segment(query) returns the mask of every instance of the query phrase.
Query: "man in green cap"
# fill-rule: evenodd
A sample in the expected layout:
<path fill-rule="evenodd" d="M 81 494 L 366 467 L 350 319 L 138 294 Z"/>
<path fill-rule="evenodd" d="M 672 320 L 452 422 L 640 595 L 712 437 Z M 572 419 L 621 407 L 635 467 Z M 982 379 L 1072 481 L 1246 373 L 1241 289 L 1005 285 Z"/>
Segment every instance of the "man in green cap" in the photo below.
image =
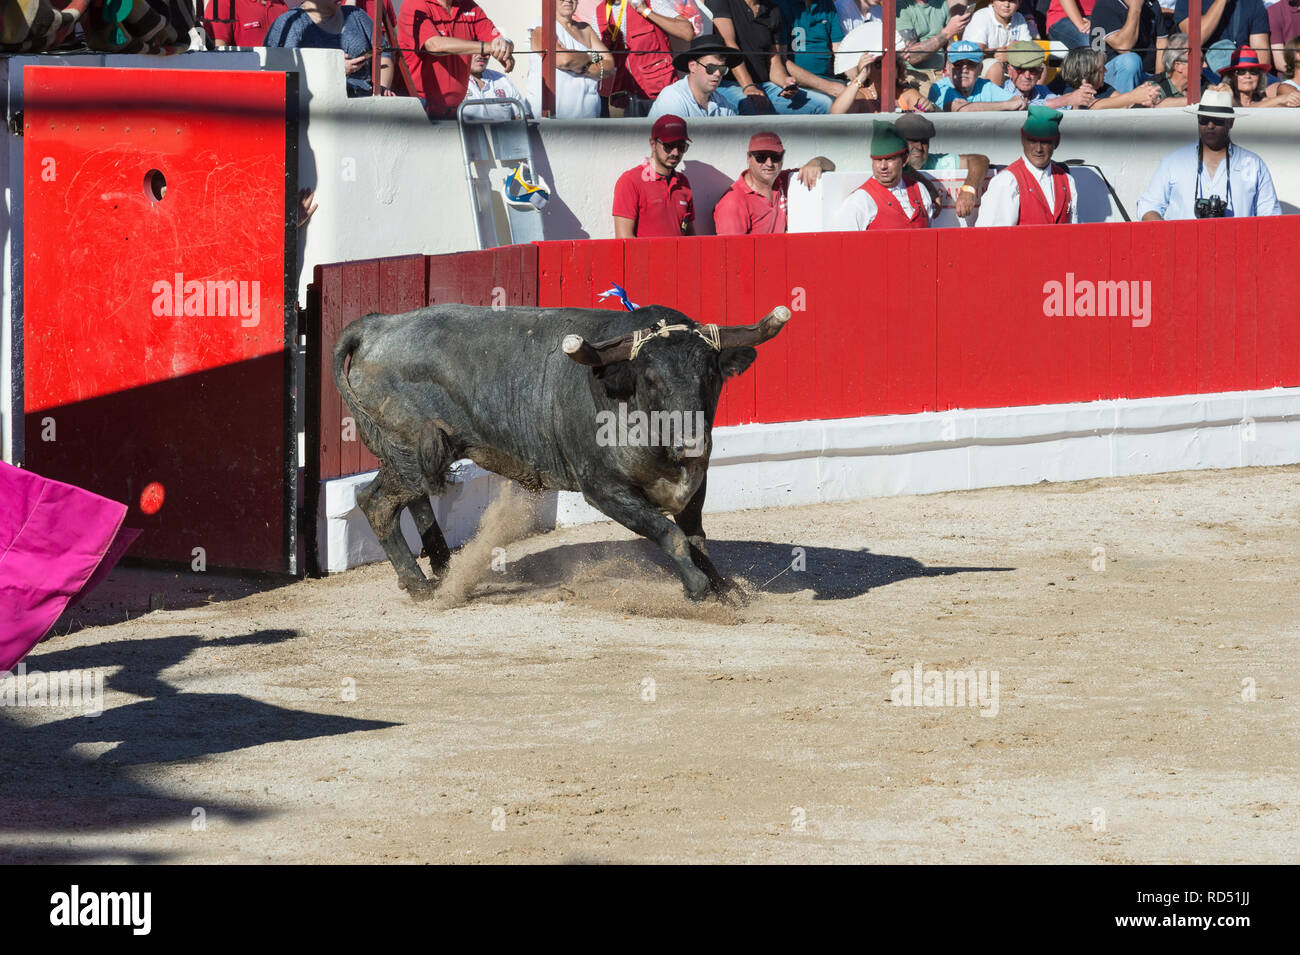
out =
<path fill-rule="evenodd" d="M 1039 105 L 1062 110 L 1076 108 L 1086 109 L 1092 105 L 1096 91 L 1086 83 L 1065 96 L 1055 96 L 1049 88 L 1041 83 L 1045 68 L 1045 57 L 1042 49 L 1035 41 L 1016 41 L 1006 48 L 1006 59 L 1009 77 L 1003 84 L 1005 92 L 1021 95 L 1029 105 Z"/>
<path fill-rule="evenodd" d="M 929 227 L 934 209 L 930 193 L 915 180 L 905 181 L 903 173 L 908 158 L 908 144 L 899 134 L 892 123 L 877 120 L 873 124 L 873 135 L 871 143 L 872 178 L 850 194 L 836 212 L 834 228 L 841 231 L 855 231 Z"/>
<path fill-rule="evenodd" d="M 1060 141 L 1059 127 L 1063 113 L 1045 106 L 1031 106 L 1021 133 L 1023 156 L 991 179 L 982 201 L 977 226 L 1005 226 L 1021 224 L 1045 224 L 1074 223 L 1078 221 L 1077 201 L 1078 191 L 1071 174 L 1065 165 L 1053 162 L 1051 158 Z"/>

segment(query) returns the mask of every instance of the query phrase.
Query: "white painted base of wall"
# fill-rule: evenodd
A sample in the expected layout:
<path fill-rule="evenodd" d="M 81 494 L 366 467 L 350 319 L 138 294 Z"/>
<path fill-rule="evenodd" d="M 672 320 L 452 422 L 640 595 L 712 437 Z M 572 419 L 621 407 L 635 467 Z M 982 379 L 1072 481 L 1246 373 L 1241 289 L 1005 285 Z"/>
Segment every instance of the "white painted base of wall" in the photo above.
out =
<path fill-rule="evenodd" d="M 715 429 L 706 513 L 889 496 L 1188 470 L 1300 463 L 1300 388 L 1217 394 L 737 426 Z M 374 477 L 372 473 L 324 482 L 319 528 L 320 565 L 331 573 L 384 558 L 383 552 L 355 501 L 356 491 Z M 456 465 L 448 491 L 434 501 L 434 510 L 451 547 L 468 540 L 503 479 L 465 461 Z M 607 519 L 574 492 L 547 493 L 540 510 L 542 527 L 568 526 Z M 417 552 L 420 544 L 409 515 L 403 515 L 403 530 Z"/>

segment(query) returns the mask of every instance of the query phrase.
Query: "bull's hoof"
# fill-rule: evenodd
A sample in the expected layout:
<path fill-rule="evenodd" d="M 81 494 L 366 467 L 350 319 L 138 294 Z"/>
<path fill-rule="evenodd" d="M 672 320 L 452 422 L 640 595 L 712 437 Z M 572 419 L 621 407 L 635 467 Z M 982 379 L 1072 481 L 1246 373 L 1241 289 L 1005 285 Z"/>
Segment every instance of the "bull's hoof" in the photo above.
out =
<path fill-rule="evenodd" d="M 746 606 L 750 601 L 752 597 L 731 578 L 724 578 L 719 585 L 714 585 L 713 592 L 720 600 L 736 607 Z"/>
<path fill-rule="evenodd" d="M 407 591 L 414 601 L 424 601 L 432 598 L 436 590 L 436 582 L 427 580 L 405 580 L 399 582 L 399 587 Z"/>

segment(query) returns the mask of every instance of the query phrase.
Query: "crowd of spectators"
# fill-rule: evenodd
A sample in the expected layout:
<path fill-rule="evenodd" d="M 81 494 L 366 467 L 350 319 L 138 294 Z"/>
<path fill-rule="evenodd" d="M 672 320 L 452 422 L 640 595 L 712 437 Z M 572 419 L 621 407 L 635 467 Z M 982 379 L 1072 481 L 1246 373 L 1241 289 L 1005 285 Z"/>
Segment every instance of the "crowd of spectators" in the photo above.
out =
<path fill-rule="evenodd" d="M 881 105 L 881 8 L 868 0 L 600 0 L 585 21 L 579 14 L 580 0 L 518 0 L 555 3 L 557 118 L 750 115 L 879 112 Z M 1040 104 L 1059 109 L 1107 109 L 1186 105 L 1188 0 L 896 0 L 896 108 L 899 112 L 1017 110 Z M 452 118 L 465 98 L 512 97 L 527 101 L 531 114 L 542 116 L 542 76 L 547 44 L 539 17 L 519 46 L 503 35 L 474 0 L 403 0 L 398 16 L 384 0 L 395 31 L 385 45 L 380 93 L 418 96 L 432 118 Z M 1203 88 L 1231 91 L 1237 105 L 1254 108 L 1299 106 L 1293 40 L 1300 36 L 1300 0 L 1202 0 Z M 344 49 L 350 94 L 370 94 L 369 39 L 376 0 L 206 0 L 207 27 L 213 46 L 324 46 Z M 475 55 L 491 60 L 505 79 L 488 88 L 470 79 Z M 530 59 L 526 82 L 516 85 L 510 75 L 523 57 Z"/>
<path fill-rule="evenodd" d="M 1080 187 L 1071 168 L 1052 159 L 1060 143 L 1063 111 L 1031 103 L 1020 133 L 1021 156 L 984 183 L 991 162 L 982 154 L 934 153 L 929 148 L 937 129 L 929 119 L 912 112 L 893 122 L 874 120 L 869 154 L 872 175 L 825 215 L 824 227 L 836 231 L 856 231 L 930 228 L 948 196 L 929 173 L 966 171 L 965 180 L 954 194 L 954 213 L 981 227 L 1080 223 Z M 1281 209 L 1270 173 L 1260 156 L 1231 142 L 1231 129 L 1241 110 L 1229 90 L 1209 90 L 1199 104 L 1183 107 L 1196 117 L 1197 140 L 1163 158 L 1136 207 L 1142 220 L 1280 215 Z M 621 175 L 614 191 L 613 211 L 616 238 L 694 236 L 696 208 L 690 181 L 679 168 L 691 144 L 686 119 L 666 114 L 652 124 L 649 158 Z M 717 235 L 761 235 L 786 233 L 790 193 L 794 188 L 813 189 L 825 172 L 835 172 L 834 162 L 816 156 L 796 169 L 785 169 L 785 147 L 776 132 L 764 131 L 750 137 L 744 170 L 712 210 Z"/>

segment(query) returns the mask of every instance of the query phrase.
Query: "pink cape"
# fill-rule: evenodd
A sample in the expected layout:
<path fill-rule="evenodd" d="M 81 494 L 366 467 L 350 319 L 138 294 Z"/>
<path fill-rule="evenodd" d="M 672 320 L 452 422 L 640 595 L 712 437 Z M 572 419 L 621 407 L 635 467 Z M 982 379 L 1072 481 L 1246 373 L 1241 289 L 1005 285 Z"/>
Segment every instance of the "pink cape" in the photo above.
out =
<path fill-rule="evenodd" d="M 12 669 L 46 634 L 66 607 L 92 588 L 107 574 L 140 531 L 122 528 L 127 506 L 73 486 L 48 479 L 0 462 L 0 673 Z"/>

